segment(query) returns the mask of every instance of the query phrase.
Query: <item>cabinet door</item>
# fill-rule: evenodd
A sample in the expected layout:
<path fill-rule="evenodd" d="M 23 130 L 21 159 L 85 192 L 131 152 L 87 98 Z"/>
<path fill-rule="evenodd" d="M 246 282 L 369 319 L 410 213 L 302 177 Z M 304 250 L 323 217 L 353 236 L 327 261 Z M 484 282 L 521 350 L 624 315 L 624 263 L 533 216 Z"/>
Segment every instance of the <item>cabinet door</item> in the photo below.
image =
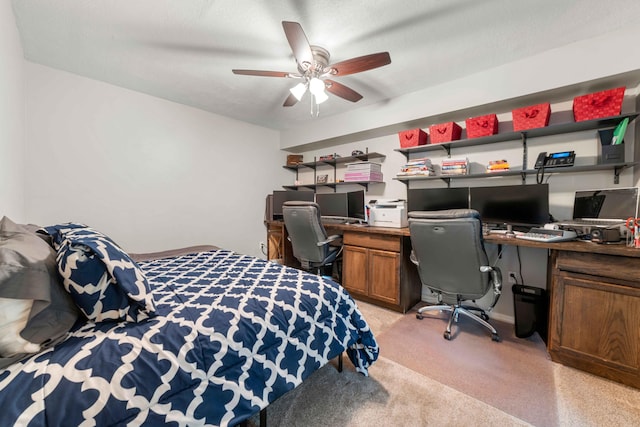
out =
<path fill-rule="evenodd" d="M 554 291 L 552 309 L 552 323 L 549 350 L 553 360 L 636 387 L 640 387 L 640 289 L 608 282 L 605 278 L 591 280 L 582 276 L 564 273 L 554 276 Z"/>
<path fill-rule="evenodd" d="M 400 300 L 400 286 L 399 282 L 400 254 L 396 252 L 383 251 L 370 249 L 369 252 L 368 262 L 369 280 L 369 296 L 376 299 L 394 304 L 399 304 Z"/>
<path fill-rule="evenodd" d="M 342 284 L 348 291 L 362 294 L 363 295 L 368 295 L 367 288 L 367 269 L 368 259 L 367 249 L 355 246 L 343 245 L 343 252 Z"/>
<path fill-rule="evenodd" d="M 282 260 L 284 251 L 283 234 L 283 227 L 270 224 L 268 227 L 267 236 L 267 260 Z"/>

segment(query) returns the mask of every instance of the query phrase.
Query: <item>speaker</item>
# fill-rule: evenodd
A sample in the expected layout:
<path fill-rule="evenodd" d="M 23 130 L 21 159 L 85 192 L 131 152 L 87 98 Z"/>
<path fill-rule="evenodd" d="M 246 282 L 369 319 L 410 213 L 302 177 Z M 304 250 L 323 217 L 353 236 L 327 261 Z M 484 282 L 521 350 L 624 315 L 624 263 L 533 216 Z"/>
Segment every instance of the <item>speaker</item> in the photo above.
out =
<path fill-rule="evenodd" d="M 591 241 L 598 243 L 612 243 L 619 242 L 621 239 L 620 230 L 617 228 L 596 228 L 591 230 Z"/>
<path fill-rule="evenodd" d="M 264 220 L 267 221 L 273 221 L 273 195 L 271 194 L 266 195 L 265 208 Z"/>

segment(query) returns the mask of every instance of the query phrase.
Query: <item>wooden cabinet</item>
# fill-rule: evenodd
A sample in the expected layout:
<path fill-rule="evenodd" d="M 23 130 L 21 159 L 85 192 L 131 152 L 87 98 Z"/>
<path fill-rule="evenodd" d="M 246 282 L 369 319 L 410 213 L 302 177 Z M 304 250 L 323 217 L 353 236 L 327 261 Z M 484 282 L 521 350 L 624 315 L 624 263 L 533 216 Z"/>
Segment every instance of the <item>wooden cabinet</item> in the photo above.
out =
<path fill-rule="evenodd" d="M 552 251 L 552 292 L 550 312 L 549 350 L 552 360 L 632 386 L 640 388 L 640 260 L 634 252 L 631 256 L 622 256 L 564 251 Z"/>
<path fill-rule="evenodd" d="M 393 234 L 378 233 L 370 227 L 366 233 L 346 230 L 343 235 L 343 267 L 342 284 L 354 297 L 401 312 L 406 312 L 419 301 L 421 287 L 415 266 L 407 264 L 410 251 L 410 238 L 399 233 Z"/>

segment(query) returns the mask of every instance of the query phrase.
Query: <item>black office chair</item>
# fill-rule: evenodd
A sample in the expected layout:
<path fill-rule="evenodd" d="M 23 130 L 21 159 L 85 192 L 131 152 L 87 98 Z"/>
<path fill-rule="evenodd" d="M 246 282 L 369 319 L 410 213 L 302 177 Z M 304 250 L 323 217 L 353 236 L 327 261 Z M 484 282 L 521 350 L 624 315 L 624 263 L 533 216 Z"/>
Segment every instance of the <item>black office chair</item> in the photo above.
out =
<path fill-rule="evenodd" d="M 288 237 L 291 242 L 294 256 L 300 262 L 302 269 L 321 275 L 332 276 L 336 281 L 340 280 L 339 258 L 342 252 L 341 235 L 334 235 L 328 236 L 323 225 L 322 225 L 319 206 L 315 202 L 297 201 L 288 201 L 283 204 L 283 215 Z M 333 272 L 327 275 L 327 270 Z"/>
<path fill-rule="evenodd" d="M 489 264 L 482 237 L 482 227 L 479 212 L 469 209 L 454 209 L 438 211 L 414 211 L 408 213 L 412 248 L 411 260 L 417 265 L 421 283 L 438 295 L 438 305 L 426 306 L 419 309 L 417 318 L 422 320 L 424 311 L 450 311 L 451 313 L 444 335 L 444 339 L 451 340 L 451 324 L 462 314 L 484 326 L 491 331 L 493 341 L 501 341 L 497 331 L 489 322 L 488 314 L 498 301 L 502 286 L 501 271 Z M 493 292 L 492 302 L 487 309 L 480 308 L 475 301 Z M 463 301 L 471 301 L 476 305 L 463 305 Z"/>

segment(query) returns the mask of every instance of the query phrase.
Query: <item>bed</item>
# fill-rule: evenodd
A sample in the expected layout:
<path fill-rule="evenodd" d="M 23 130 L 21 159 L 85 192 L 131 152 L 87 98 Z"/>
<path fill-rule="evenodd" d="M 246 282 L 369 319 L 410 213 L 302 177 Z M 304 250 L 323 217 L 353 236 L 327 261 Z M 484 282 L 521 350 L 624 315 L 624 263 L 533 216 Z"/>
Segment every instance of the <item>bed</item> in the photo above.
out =
<path fill-rule="evenodd" d="M 138 270 L 135 281 L 145 280 L 149 295 L 129 294 L 127 310 L 119 310 L 120 319 L 87 320 L 85 307 L 68 331 L 53 343 L 43 342 L 41 352 L 23 355 L 0 371 L 0 424 L 49 426 L 66 425 L 88 426 L 99 425 L 235 425 L 240 424 L 301 383 L 311 374 L 345 352 L 357 371 L 367 376 L 367 369 L 378 357 L 378 348 L 375 338 L 353 299 L 339 284 L 315 275 L 250 256 L 211 246 L 152 254 L 130 255 L 128 259 Z M 66 236 L 51 245 L 64 286 L 74 298 L 73 289 L 68 287 L 68 266 L 78 267 L 81 261 L 63 261 L 60 247 L 69 243 Z M 107 268 L 103 274 L 112 281 L 119 271 Z M 77 244 L 86 253 L 91 248 Z M 137 315 L 130 307 L 137 304 Z"/>

